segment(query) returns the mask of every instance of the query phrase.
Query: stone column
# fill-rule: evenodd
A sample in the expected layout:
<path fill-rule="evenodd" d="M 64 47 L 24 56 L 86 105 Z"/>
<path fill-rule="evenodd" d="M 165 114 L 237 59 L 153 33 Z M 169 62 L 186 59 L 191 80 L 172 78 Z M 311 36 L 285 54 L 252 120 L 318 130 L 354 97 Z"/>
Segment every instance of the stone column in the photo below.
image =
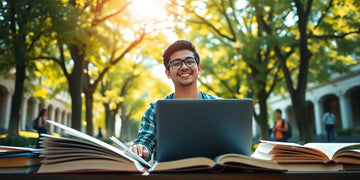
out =
<path fill-rule="evenodd" d="M 324 125 L 323 120 L 322 122 L 323 109 L 320 101 L 316 99 L 315 98 L 314 105 L 315 122 L 315 125 L 316 135 L 321 135 L 325 134 Z"/>
<path fill-rule="evenodd" d="M 32 111 L 33 115 L 32 119 L 35 119 L 39 114 L 39 102 L 36 98 L 35 103 L 33 109 L 33 113 Z"/>
<path fill-rule="evenodd" d="M 22 130 L 26 130 L 26 124 L 27 112 L 28 98 L 24 97 L 22 100 L 21 112 L 20 116 L 21 114 L 20 121 L 20 129 Z"/>
<path fill-rule="evenodd" d="M 348 96 L 342 92 L 340 92 L 338 93 L 339 99 L 340 111 L 342 123 L 342 128 L 344 129 L 348 129 L 353 127 L 353 123 L 351 115 L 352 115 L 351 106 L 350 101 Z M 338 122 L 338 119 L 337 120 Z"/>
<path fill-rule="evenodd" d="M 11 110 L 12 94 L 8 93 L 7 95 L 6 93 L 6 101 L 5 105 L 6 104 L 4 112 L 5 112 L 4 127 L 7 129 L 9 127 Z"/>

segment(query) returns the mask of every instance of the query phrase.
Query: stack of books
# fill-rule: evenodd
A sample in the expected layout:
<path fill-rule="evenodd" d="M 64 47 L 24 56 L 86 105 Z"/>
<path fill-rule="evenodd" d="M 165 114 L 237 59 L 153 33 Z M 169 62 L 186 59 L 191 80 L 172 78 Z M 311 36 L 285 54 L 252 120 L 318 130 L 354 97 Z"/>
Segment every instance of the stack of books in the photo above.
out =
<path fill-rule="evenodd" d="M 259 145 L 255 151 L 251 156 L 255 158 L 266 160 L 273 160 L 279 163 L 280 166 L 289 171 L 342 171 L 346 170 L 351 171 L 355 171 L 360 170 L 360 143 L 309 143 L 302 145 L 295 143 L 283 142 L 265 141 L 261 141 Z"/>
<path fill-rule="evenodd" d="M 42 140 L 40 142 L 44 148 L 44 151 L 41 155 L 44 159 L 42 164 L 36 174 L 67 173 L 83 173 L 106 172 L 142 173 L 146 172 L 151 165 L 139 157 L 132 153 L 127 149 L 122 149 L 124 145 L 118 148 L 74 129 L 53 121 L 47 121 L 51 124 L 63 129 L 70 137 L 59 137 L 43 134 Z"/>
<path fill-rule="evenodd" d="M 22 147 L 6 146 L 0 146 L 0 174 L 30 174 L 38 170 L 41 164 L 42 158 L 38 156 L 43 152 L 39 149 L 27 148 Z"/>

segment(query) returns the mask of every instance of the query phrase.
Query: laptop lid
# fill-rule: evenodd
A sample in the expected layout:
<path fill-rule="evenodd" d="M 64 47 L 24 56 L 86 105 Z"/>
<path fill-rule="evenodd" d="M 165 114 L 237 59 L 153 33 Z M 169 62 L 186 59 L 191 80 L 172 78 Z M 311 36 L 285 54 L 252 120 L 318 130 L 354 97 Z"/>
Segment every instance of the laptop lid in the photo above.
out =
<path fill-rule="evenodd" d="M 214 158 L 219 155 L 227 153 L 236 153 L 249 156 L 251 151 L 252 139 L 252 127 L 253 105 L 252 99 L 226 99 L 206 100 L 184 99 L 178 99 L 176 100 L 159 100 L 157 103 L 157 157 L 157 161 L 161 162 L 193 157 L 205 157 Z"/>

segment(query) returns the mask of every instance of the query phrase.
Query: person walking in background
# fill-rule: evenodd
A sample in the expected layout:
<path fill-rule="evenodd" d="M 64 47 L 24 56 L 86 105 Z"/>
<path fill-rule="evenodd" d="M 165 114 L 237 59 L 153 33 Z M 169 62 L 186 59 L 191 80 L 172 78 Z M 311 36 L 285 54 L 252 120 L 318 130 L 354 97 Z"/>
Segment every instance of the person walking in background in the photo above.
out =
<path fill-rule="evenodd" d="M 284 134 L 285 131 L 286 133 L 289 129 L 288 130 L 288 125 L 287 121 L 282 119 L 282 111 L 280 109 L 276 109 L 275 112 L 275 116 L 276 120 L 274 125 L 272 131 L 274 134 L 274 139 L 277 141 L 283 142 L 287 142 L 287 138 Z"/>
<path fill-rule="evenodd" d="M 330 112 L 330 108 L 328 108 L 326 109 L 326 113 L 324 113 L 323 117 L 323 121 L 325 125 L 327 136 L 327 138 L 329 142 L 333 142 L 335 139 L 335 135 L 334 128 L 335 122 L 336 120 L 335 115 Z"/>
<path fill-rule="evenodd" d="M 37 122 L 38 128 L 37 126 L 37 131 L 39 135 L 39 137 L 37 141 L 36 148 L 41 148 L 39 141 L 40 141 L 41 135 L 42 134 L 51 134 L 50 129 L 50 125 L 47 121 L 48 117 L 48 113 L 47 109 L 42 109 L 39 114 L 37 118 Z"/>

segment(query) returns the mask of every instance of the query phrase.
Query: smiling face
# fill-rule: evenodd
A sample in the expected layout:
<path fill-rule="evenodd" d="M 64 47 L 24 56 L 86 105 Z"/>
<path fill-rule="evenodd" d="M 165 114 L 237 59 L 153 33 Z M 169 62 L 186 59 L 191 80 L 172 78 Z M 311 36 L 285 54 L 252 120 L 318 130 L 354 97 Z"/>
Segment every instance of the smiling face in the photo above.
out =
<path fill-rule="evenodd" d="M 193 67 L 189 68 L 184 63 L 181 68 L 177 70 L 175 70 L 171 67 L 168 68 L 165 72 L 168 78 L 170 78 L 173 82 L 175 86 L 175 88 L 178 87 L 183 87 L 195 85 L 193 86 L 197 87 L 197 79 L 199 75 L 201 69 L 201 65 L 197 65 Z M 192 51 L 188 50 L 184 49 L 186 50 L 180 50 L 173 53 L 170 57 L 170 61 L 174 59 L 185 59 L 188 57 L 194 57 L 194 53 Z"/>

